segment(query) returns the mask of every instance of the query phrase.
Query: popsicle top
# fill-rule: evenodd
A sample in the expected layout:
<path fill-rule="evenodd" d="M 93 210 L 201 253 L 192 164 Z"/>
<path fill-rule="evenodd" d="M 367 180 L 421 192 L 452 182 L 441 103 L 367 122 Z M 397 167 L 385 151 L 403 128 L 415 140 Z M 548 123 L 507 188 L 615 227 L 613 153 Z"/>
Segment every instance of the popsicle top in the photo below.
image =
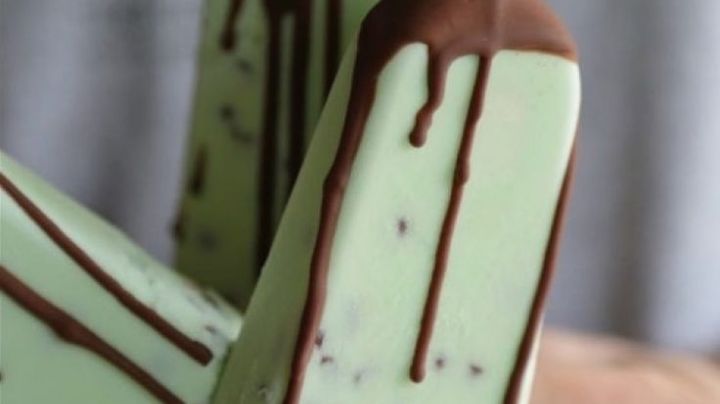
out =
<path fill-rule="evenodd" d="M 410 43 L 419 42 L 427 45 L 430 58 L 428 81 L 430 93 L 427 104 L 418 114 L 417 124 L 411 135 L 412 145 L 421 146 L 425 141 L 425 135 L 430 125 L 433 111 L 439 106 L 448 66 L 457 58 L 468 55 L 476 55 L 489 59 L 497 50 L 506 49 L 536 51 L 555 54 L 574 60 L 576 53 L 574 42 L 565 28 L 542 0 L 387 0 L 380 3 L 368 16 L 363 24 L 358 43 L 358 60 L 354 86 L 364 87 L 373 86 L 383 68 L 400 48 Z"/>
<path fill-rule="evenodd" d="M 363 23 L 358 41 L 358 54 L 353 86 L 355 92 L 364 93 L 373 88 L 382 69 L 403 46 L 413 43 L 427 44 L 430 57 L 428 77 L 429 96 L 427 104 L 418 112 L 417 123 L 411 134 L 411 143 L 419 148 L 425 141 L 425 135 L 431 123 L 432 113 L 440 104 L 448 68 L 453 61 L 462 56 L 476 55 L 488 60 L 498 51 L 504 49 L 532 51 L 555 54 L 572 60 L 576 60 L 576 48 L 571 36 L 557 17 L 541 0 L 386 0 L 379 3 L 369 14 Z M 356 108 L 348 108 L 348 122 L 364 122 L 363 111 Z"/>
<path fill-rule="evenodd" d="M 359 44 L 365 58 L 358 58 L 362 64 L 382 68 L 398 49 L 407 43 L 420 42 L 427 44 L 431 49 L 431 54 L 451 59 L 466 54 L 480 54 L 489 55 L 500 49 L 533 50 L 557 54 L 570 59 L 577 58 L 574 42 L 560 21 L 542 0 L 386 0 L 380 2 L 369 14 L 363 23 Z"/>
<path fill-rule="evenodd" d="M 336 226 L 354 161 L 365 131 L 365 126 L 373 105 L 379 78 L 384 68 L 402 47 L 415 43 L 425 44 L 428 48 L 427 101 L 417 113 L 414 127 L 409 136 L 409 142 L 416 147 L 423 147 L 435 112 L 441 104 L 448 70 L 453 61 L 463 56 L 474 55 L 481 59 L 463 132 L 450 193 L 450 199 L 437 246 L 434 268 L 410 372 L 411 379 L 419 383 L 424 379 L 426 356 L 432 334 L 455 225 L 462 200 L 463 189 L 470 176 L 470 155 L 477 122 L 481 118 L 486 88 L 493 57 L 500 50 L 534 51 L 551 54 L 576 61 L 575 44 L 557 17 L 541 0 L 382 0 L 368 15 L 362 25 L 357 42 L 357 53 L 349 101 L 337 154 L 324 185 L 320 223 L 310 270 L 310 283 L 285 400 L 285 404 L 296 404 L 299 400 L 305 371 L 322 316 L 327 286 L 327 279 Z M 508 389 L 508 397 L 513 397 L 519 381 L 515 377 Z M 522 369 L 527 358 L 519 357 L 517 369 Z M 528 331 L 537 326 L 528 322 Z M 539 311 L 539 307 L 534 307 L 533 312 Z M 552 268 L 543 268 L 544 273 Z"/>

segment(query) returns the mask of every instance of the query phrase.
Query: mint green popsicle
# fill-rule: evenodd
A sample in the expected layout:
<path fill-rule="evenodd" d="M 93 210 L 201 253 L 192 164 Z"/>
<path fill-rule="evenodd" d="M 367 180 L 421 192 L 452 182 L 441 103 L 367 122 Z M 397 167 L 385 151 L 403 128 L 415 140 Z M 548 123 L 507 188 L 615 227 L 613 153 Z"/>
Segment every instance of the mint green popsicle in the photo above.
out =
<path fill-rule="evenodd" d="M 197 84 L 186 158 L 185 178 L 175 230 L 177 241 L 176 264 L 181 271 L 203 284 L 215 288 L 242 308 L 246 307 L 273 234 L 326 96 L 327 84 L 331 83 L 340 50 L 345 48 L 366 12 L 378 0 L 312 0 L 291 2 L 276 0 L 206 0 L 203 29 L 198 58 Z M 232 39 L 233 48 L 223 47 L 224 37 Z"/>
<path fill-rule="evenodd" d="M 51 403 L 59 404 L 140 403 L 208 403 L 216 385 L 229 346 L 239 335 L 240 318 L 237 312 L 215 294 L 199 288 L 151 258 L 119 231 L 45 183 L 0 151 L 0 315 L 3 324 L 0 330 L 0 370 L 0 402 L 10 404 Z"/>
<path fill-rule="evenodd" d="M 542 302 L 549 279 L 569 185 L 570 165 L 580 101 L 579 71 L 570 42 L 549 10 L 523 8 L 541 4 L 533 0 L 511 0 L 506 14 L 471 10 L 465 20 L 463 7 L 475 7 L 478 2 L 422 0 L 413 1 L 384 1 L 369 14 L 358 39 L 346 55 L 320 121 L 246 316 L 242 335 L 235 344 L 213 404 L 348 404 L 527 403 L 534 369 L 534 355 L 541 326 Z M 436 26 L 398 26 L 399 39 L 377 27 L 399 3 L 415 21 L 435 21 Z M 410 135 L 434 98 L 438 101 L 423 143 Z M 383 38 L 398 45 L 396 51 L 386 53 L 382 43 L 368 38 Z M 476 25 L 488 22 L 490 35 L 479 35 Z M 435 19 L 423 18 L 437 8 L 445 11 Z M 543 33 L 547 23 L 549 35 L 523 36 L 534 30 Z M 468 51 L 443 44 L 470 44 Z M 484 41 L 501 31 L 498 41 Z M 526 26 L 516 37 L 510 30 Z M 433 291 L 440 291 L 433 304 Z"/>

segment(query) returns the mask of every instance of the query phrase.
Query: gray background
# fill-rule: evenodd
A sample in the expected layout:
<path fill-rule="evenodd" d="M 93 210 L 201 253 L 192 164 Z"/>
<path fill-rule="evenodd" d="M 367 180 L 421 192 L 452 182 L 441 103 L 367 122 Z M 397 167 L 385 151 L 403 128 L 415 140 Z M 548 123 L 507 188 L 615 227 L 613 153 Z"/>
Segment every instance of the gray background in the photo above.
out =
<path fill-rule="evenodd" d="M 552 4 L 562 14 L 579 42 L 582 60 L 584 92 L 579 171 L 557 278 L 548 319 L 555 325 L 620 334 L 676 348 L 720 352 L 720 218 L 720 80 L 720 2 L 712 0 L 552 0 Z M 190 102 L 201 0 L 0 0 L 0 147 L 67 192 L 115 222 L 159 258 L 168 262 L 173 250 L 168 228 L 175 206 Z"/>

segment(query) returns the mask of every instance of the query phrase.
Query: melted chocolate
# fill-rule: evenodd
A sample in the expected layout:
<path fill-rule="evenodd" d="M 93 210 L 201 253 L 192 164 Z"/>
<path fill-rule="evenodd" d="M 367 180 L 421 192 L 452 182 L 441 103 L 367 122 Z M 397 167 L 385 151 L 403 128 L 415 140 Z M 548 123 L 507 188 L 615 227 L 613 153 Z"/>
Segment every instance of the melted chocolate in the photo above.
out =
<path fill-rule="evenodd" d="M 288 187 L 286 195 L 289 195 L 302 164 L 305 149 L 306 125 L 307 80 L 309 67 L 310 37 L 312 6 L 313 0 L 294 0 L 295 8 L 295 19 L 294 23 L 292 72 L 290 85 L 291 87 L 290 130 L 288 165 Z"/>
<path fill-rule="evenodd" d="M 4 267 L 0 265 L 0 290 L 52 329 L 57 336 L 69 343 L 86 349 L 101 357 L 123 372 L 163 403 L 172 404 L 180 404 L 184 402 L 152 376 L 118 350 L 70 315 L 31 289 Z"/>
<path fill-rule="evenodd" d="M 264 104 L 262 132 L 260 143 L 260 166 L 258 182 L 258 215 L 256 245 L 256 268 L 259 274 L 270 247 L 272 240 L 274 224 L 274 211 L 277 187 L 276 182 L 278 177 L 276 173 L 278 143 L 277 138 L 279 109 L 280 105 L 281 43 L 281 26 L 282 16 L 291 11 L 285 1 L 265 0 L 265 4 L 268 12 L 269 24 L 269 41 L 267 51 L 267 68 L 264 95 Z"/>
<path fill-rule="evenodd" d="M 338 67 L 340 59 L 340 41 L 341 32 L 340 32 L 342 8 L 341 0 L 327 0 L 326 21 L 325 67 L 324 65 L 325 81 L 325 98 L 328 95 L 334 80 Z"/>
<path fill-rule="evenodd" d="M 210 349 L 201 343 L 192 339 L 177 329 L 152 309 L 146 306 L 127 291 L 113 278 L 109 275 L 78 245 L 68 236 L 4 174 L 0 173 L 0 188 L 4 189 L 7 193 L 47 236 L 96 282 L 115 298 L 120 303 L 173 344 L 202 365 L 206 365 L 212 360 L 213 355 Z"/>
<path fill-rule="evenodd" d="M 455 170 L 451 194 L 436 253 L 434 268 L 418 337 L 411 370 L 411 379 L 416 382 L 420 382 L 424 379 L 429 345 L 432 335 L 448 260 L 451 249 L 451 244 L 457 217 L 459 212 L 465 185 L 469 179 L 470 173 L 470 157 L 476 126 L 482 112 L 485 91 L 491 66 L 491 62 L 489 58 L 483 56 L 481 59 L 465 124 Z M 430 109 L 423 109 L 418 116 L 424 113 L 429 114 Z M 436 109 L 438 104 L 432 110 Z"/>
<path fill-rule="evenodd" d="M 207 147 L 203 144 L 196 154 L 193 166 L 193 171 L 190 182 L 188 186 L 190 193 L 196 197 L 201 195 L 204 191 L 207 171 Z"/>
<path fill-rule="evenodd" d="M 221 28 L 220 43 L 220 48 L 228 52 L 231 51 L 235 48 L 236 38 L 235 26 L 241 9 L 244 2 L 244 0 L 230 0 L 229 9 L 226 15 L 226 18 L 222 30 Z"/>
<path fill-rule="evenodd" d="M 428 75 L 428 100 L 418 113 L 409 141 L 414 147 L 422 147 L 434 112 L 442 102 L 445 79 L 450 63 L 464 55 L 479 56 L 480 64 L 458 154 L 450 199 L 437 248 L 435 263 L 410 374 L 416 383 L 423 379 L 428 346 L 431 338 L 454 228 L 462 198 L 463 188 L 470 175 L 470 153 L 476 125 L 481 116 L 484 94 L 494 54 L 501 49 L 528 50 L 550 53 L 575 60 L 574 43 L 553 13 L 540 0 L 496 0 L 478 1 L 456 0 L 384 0 L 373 9 L 364 22 L 359 36 L 356 62 L 346 117 L 336 157 L 324 184 L 319 230 L 311 264 L 308 290 L 285 399 L 285 404 L 293 404 L 299 401 L 306 368 L 311 356 L 313 343 L 321 318 L 325 301 L 329 263 L 337 222 L 354 160 L 361 143 L 366 122 L 374 100 L 378 78 L 384 67 L 403 46 L 413 43 L 425 43 L 428 47 L 429 60 Z M 528 358 L 523 343 L 516 366 L 524 368 Z M 508 389 L 508 400 L 516 396 L 517 382 L 513 381 Z M 531 317 L 528 332 L 532 334 L 537 327 Z M 533 314 L 541 309 L 536 300 Z M 550 272 L 547 265 L 543 273 Z"/>

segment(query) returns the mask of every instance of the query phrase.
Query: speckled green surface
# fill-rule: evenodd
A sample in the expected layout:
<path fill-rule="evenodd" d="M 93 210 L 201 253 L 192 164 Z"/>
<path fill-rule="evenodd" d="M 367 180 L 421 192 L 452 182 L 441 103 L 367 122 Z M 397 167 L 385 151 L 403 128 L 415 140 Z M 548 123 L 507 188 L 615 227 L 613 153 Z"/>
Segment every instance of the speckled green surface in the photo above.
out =
<path fill-rule="evenodd" d="M 237 23 L 236 48 L 230 53 L 222 51 L 218 45 L 221 30 L 228 8 L 229 0 L 207 0 L 203 33 L 199 50 L 198 77 L 190 135 L 187 147 L 185 179 L 191 178 L 199 151 L 206 148 L 205 186 L 200 194 L 185 193 L 180 200 L 185 236 L 177 245 L 176 264 L 182 272 L 230 297 L 242 308 L 247 304 L 257 279 L 256 250 L 256 233 L 258 212 L 259 138 L 262 128 L 268 25 L 260 0 L 245 0 Z M 323 104 L 326 0 L 312 0 L 313 13 L 305 110 L 308 136 L 312 134 Z M 289 17 L 282 21 L 282 64 L 278 143 L 277 201 L 274 207 L 275 216 L 279 221 L 287 196 L 287 150 L 290 66 L 293 19 Z M 349 42 L 363 17 L 376 0 L 343 0 L 342 5 L 340 41 L 342 48 Z"/>
<path fill-rule="evenodd" d="M 313 351 L 301 397 L 301 404 L 500 403 L 506 390 L 538 281 L 551 225 L 576 128 L 580 94 L 578 65 L 553 55 L 530 52 L 502 51 L 495 56 L 488 84 L 484 113 L 479 123 L 472 152 L 470 181 L 466 186 L 453 241 L 434 337 L 431 342 L 427 377 L 422 384 L 411 383 L 408 374 L 434 260 L 434 254 L 451 187 L 454 164 L 479 60 L 471 55 L 457 60 L 449 71 L 444 101 L 436 114 L 425 147 L 416 150 L 407 141 L 416 113 L 426 99 L 427 54 L 425 45 L 415 44 L 403 48 L 382 71 L 377 94 L 345 195 L 331 255 L 326 304 L 320 327 L 324 342 Z M 310 261 L 318 225 L 322 185 L 335 154 L 346 110 L 354 53 L 349 51 L 322 116 L 296 186 L 282 220 L 268 261 L 245 318 L 245 330 L 235 345 L 214 404 L 281 403 L 284 396 L 307 287 Z M 404 235 L 397 230 L 400 220 L 406 223 Z M 483 368 L 481 374 L 472 373 L 472 366 Z"/>
<path fill-rule="evenodd" d="M 7 156 L 0 152 L 0 172 L 7 177 L 117 282 L 143 304 L 155 311 L 182 333 L 210 348 L 214 355 L 212 362 L 205 367 L 192 359 L 129 310 L 96 282 L 47 236 L 4 190 L 0 191 L 0 264 L 40 295 L 71 315 L 113 346 L 187 403 L 207 403 L 212 393 L 229 345 L 239 334 L 240 320 L 238 313 L 214 294 L 205 292 L 151 258 L 116 229 L 28 172 Z M 102 358 L 87 350 L 67 343 L 57 337 L 50 328 L 0 291 L 0 314 L 2 321 L 0 336 L 1 402 L 9 404 L 51 403 L 59 404 L 154 403 L 158 401 L 131 379 Z"/>

